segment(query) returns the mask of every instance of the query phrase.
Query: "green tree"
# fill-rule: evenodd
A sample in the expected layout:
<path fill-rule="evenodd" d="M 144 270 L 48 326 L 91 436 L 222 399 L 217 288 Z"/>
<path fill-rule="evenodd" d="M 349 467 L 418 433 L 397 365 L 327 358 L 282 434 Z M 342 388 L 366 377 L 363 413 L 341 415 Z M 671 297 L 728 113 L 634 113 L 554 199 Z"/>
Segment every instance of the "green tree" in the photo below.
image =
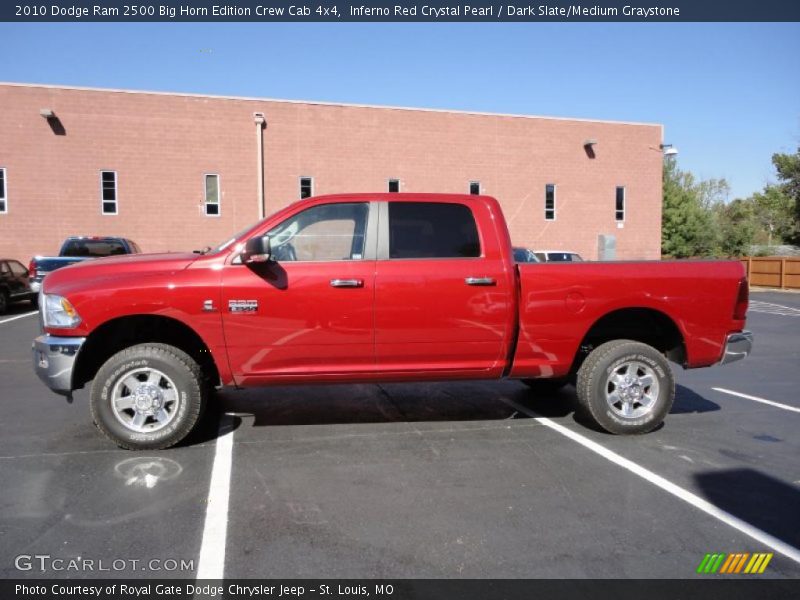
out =
<path fill-rule="evenodd" d="M 793 209 L 793 231 L 789 232 L 790 239 L 796 243 L 800 243 L 800 147 L 795 154 L 783 154 L 779 153 L 773 154 L 772 161 L 777 171 L 778 177 L 781 182 L 780 186 L 783 192 L 789 199 Z"/>
<path fill-rule="evenodd" d="M 757 241 L 770 245 L 791 242 L 796 233 L 796 222 L 794 201 L 784 192 L 785 186 L 767 185 L 762 192 L 755 192 L 750 199 L 756 220 L 760 226 L 761 232 Z"/>
<path fill-rule="evenodd" d="M 755 217 L 753 209 L 753 203 L 749 200 L 737 199 L 727 204 L 722 203 L 715 206 L 719 235 L 720 252 L 725 256 L 736 257 L 749 254 L 750 247 L 753 242 L 756 230 Z"/>
<path fill-rule="evenodd" d="M 675 159 L 668 159 L 664 165 L 663 188 L 662 234 L 662 254 L 669 257 L 682 258 L 713 255 L 717 249 L 718 241 L 712 213 L 704 204 L 704 198 L 701 193 L 704 189 L 702 184 L 696 183 L 693 174 L 679 170 Z"/>

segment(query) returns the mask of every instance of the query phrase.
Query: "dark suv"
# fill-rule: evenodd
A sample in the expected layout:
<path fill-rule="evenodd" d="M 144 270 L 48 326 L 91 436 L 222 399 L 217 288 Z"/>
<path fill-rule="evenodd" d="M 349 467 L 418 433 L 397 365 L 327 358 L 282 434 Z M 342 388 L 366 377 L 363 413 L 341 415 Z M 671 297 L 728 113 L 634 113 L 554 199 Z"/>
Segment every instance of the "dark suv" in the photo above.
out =
<path fill-rule="evenodd" d="M 17 260 L 0 258 L 0 314 L 4 314 L 7 310 L 10 303 L 20 301 L 30 301 L 35 307 L 37 304 L 37 294 L 31 290 L 29 279 L 29 271 Z"/>

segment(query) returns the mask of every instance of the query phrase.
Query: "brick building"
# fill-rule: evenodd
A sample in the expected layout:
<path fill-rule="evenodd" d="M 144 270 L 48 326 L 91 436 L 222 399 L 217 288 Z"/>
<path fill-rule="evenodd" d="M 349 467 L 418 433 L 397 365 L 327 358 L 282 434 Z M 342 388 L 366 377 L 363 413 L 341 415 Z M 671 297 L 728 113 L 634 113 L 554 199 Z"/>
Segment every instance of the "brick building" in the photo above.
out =
<path fill-rule="evenodd" d="M 615 235 L 617 259 L 659 258 L 661 223 L 662 129 L 660 125 L 384 107 L 0 83 L 0 256 L 27 261 L 33 254 L 53 254 L 68 235 L 120 235 L 135 240 L 145 252 L 186 250 L 218 243 L 259 218 L 307 194 L 390 191 L 467 193 L 474 190 L 497 197 L 503 206 L 515 244 L 537 249 L 568 249 L 596 259 L 599 235 Z"/>

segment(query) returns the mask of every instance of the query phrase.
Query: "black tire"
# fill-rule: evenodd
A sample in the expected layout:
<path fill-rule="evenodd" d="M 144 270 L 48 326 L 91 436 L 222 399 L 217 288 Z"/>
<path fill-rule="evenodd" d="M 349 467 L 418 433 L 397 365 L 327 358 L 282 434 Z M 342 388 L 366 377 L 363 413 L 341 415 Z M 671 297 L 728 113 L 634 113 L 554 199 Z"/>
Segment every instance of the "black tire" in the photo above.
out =
<path fill-rule="evenodd" d="M 0 290 L 0 315 L 5 314 L 8 309 L 9 300 L 8 293 L 4 290 Z"/>
<path fill-rule="evenodd" d="M 132 346 L 115 354 L 102 365 L 93 382 L 90 398 L 92 416 L 99 430 L 120 447 L 131 450 L 151 450 L 168 448 L 183 440 L 195 427 L 204 409 L 207 397 L 202 370 L 192 358 L 180 349 L 165 344 L 149 343 Z M 155 388 L 156 401 L 163 402 L 164 414 L 171 415 L 160 424 L 154 415 L 148 415 L 141 427 L 155 430 L 137 430 L 133 420 L 137 415 L 137 409 L 132 407 L 119 411 L 112 406 L 115 395 L 122 402 L 132 398 L 139 399 L 123 380 L 132 377 L 138 381 L 138 389 L 144 393 Z M 144 402 L 153 401 L 153 396 L 142 396 Z M 159 383 L 151 383 L 148 378 L 152 375 Z M 150 410 L 157 411 L 157 405 Z M 130 418 L 130 423 L 122 422 Z"/>
<path fill-rule="evenodd" d="M 565 378 L 542 378 L 538 379 L 523 379 L 520 381 L 537 393 L 554 393 L 569 384 L 569 380 Z"/>
<path fill-rule="evenodd" d="M 33 309 L 38 309 L 39 305 L 39 300 L 38 295 L 33 295 L 29 300 L 31 305 Z"/>
<path fill-rule="evenodd" d="M 631 340 L 616 340 L 602 344 L 591 352 L 578 371 L 576 387 L 578 400 L 582 415 L 597 426 L 610 433 L 617 434 L 643 434 L 651 431 L 661 424 L 672 407 L 675 395 L 675 380 L 669 363 L 664 355 L 651 346 Z"/>

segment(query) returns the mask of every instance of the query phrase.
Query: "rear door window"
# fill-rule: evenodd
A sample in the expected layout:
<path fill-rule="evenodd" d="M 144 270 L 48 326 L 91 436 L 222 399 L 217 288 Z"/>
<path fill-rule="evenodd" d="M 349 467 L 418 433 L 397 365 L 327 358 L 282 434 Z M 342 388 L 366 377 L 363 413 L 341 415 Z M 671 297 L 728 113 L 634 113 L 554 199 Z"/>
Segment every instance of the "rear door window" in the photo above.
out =
<path fill-rule="evenodd" d="M 13 275 L 20 277 L 27 275 L 27 269 L 20 263 L 14 260 L 7 262 Z"/>
<path fill-rule="evenodd" d="M 395 259 L 442 258 L 469 258 L 481 256 L 481 247 L 475 219 L 469 207 L 463 204 L 449 203 L 406 202 L 389 202 L 389 258 Z"/>

